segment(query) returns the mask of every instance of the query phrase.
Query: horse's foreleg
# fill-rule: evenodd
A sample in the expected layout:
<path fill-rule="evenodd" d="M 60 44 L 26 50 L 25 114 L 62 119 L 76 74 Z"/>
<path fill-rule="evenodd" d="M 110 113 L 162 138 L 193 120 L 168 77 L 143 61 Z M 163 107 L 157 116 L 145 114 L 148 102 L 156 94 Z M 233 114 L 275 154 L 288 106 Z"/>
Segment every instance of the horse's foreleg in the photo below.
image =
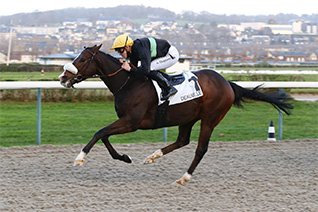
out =
<path fill-rule="evenodd" d="M 182 147 L 190 143 L 190 138 L 191 130 L 195 122 L 192 122 L 185 125 L 179 126 L 179 134 L 177 139 L 176 142 L 173 143 L 163 148 L 156 151 L 145 159 L 144 161 L 144 165 L 145 164 L 153 163 L 155 159 L 159 158 L 164 155 L 174 150 Z"/>
<path fill-rule="evenodd" d="M 178 180 L 174 182 L 174 184 L 181 185 L 189 181 L 195 169 L 200 162 L 204 155 L 207 151 L 208 150 L 208 146 L 211 134 L 213 132 L 213 128 L 207 125 L 208 124 L 205 125 L 201 123 L 201 127 L 199 139 L 197 149 L 196 148 L 195 156 L 188 170 L 183 176 L 183 177 Z"/>
<path fill-rule="evenodd" d="M 84 162 L 84 157 L 88 154 L 92 147 L 96 144 L 98 140 L 102 139 L 103 142 L 113 158 L 116 159 L 122 160 L 126 162 L 131 163 L 131 158 L 127 155 L 119 155 L 116 151 L 112 146 L 108 140 L 109 135 L 121 134 L 133 131 L 133 130 L 128 123 L 121 119 L 119 119 L 110 125 L 100 130 L 96 133 L 95 134 L 89 143 L 82 149 L 80 153 L 76 158 L 74 164 L 74 166 L 78 165 L 82 165 Z"/>

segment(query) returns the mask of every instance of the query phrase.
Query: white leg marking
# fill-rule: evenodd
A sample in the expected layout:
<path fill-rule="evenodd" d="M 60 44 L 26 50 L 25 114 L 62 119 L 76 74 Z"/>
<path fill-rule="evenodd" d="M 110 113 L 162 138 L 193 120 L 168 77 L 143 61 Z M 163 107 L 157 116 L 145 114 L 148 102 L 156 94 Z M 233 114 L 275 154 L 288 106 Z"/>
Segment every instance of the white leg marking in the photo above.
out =
<path fill-rule="evenodd" d="M 84 158 L 87 154 L 82 151 L 80 153 L 76 158 L 74 164 L 74 166 L 79 165 L 83 165 L 84 161 Z"/>
<path fill-rule="evenodd" d="M 173 183 L 173 184 L 178 185 L 182 185 L 187 182 L 191 179 L 192 175 L 191 175 L 186 172 L 183 176 L 183 177 Z"/>
<path fill-rule="evenodd" d="M 155 159 L 162 157 L 163 155 L 162 151 L 160 149 L 156 151 L 151 155 L 149 156 L 145 159 L 144 164 L 146 164 L 153 163 Z"/>

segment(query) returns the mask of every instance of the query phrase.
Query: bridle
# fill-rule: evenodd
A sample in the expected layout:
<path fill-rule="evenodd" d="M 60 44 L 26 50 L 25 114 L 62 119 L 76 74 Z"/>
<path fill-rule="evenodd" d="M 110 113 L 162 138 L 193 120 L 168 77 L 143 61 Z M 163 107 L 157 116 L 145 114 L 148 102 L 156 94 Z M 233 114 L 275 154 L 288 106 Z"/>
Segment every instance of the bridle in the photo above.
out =
<path fill-rule="evenodd" d="M 85 48 L 85 50 L 91 54 L 91 56 L 79 70 L 78 68 L 78 72 L 72 80 L 76 83 L 78 83 L 84 80 L 85 79 L 89 78 L 90 77 L 86 77 L 81 74 L 80 73 L 80 72 L 85 72 L 85 71 L 88 67 L 91 62 L 93 61 L 94 57 L 96 54 L 96 52 L 94 53 L 89 50 L 90 49 Z M 84 67 L 86 69 L 83 71 Z"/>
<path fill-rule="evenodd" d="M 79 69 L 78 68 L 78 74 L 73 78 L 74 83 L 78 83 L 86 79 L 91 78 L 100 78 L 104 77 L 109 78 L 114 76 L 118 74 L 120 71 L 125 70 L 125 69 L 121 67 L 116 71 L 112 73 L 108 74 L 96 74 L 92 76 L 87 76 L 80 74 L 79 73 L 81 72 L 85 72 L 85 71 L 93 60 L 97 52 L 94 53 L 89 50 L 90 49 L 85 48 L 85 50 L 91 54 L 91 56 L 83 66 Z M 126 80 L 123 84 L 117 91 L 113 93 L 114 96 L 121 90 L 124 88 L 130 79 L 130 76 L 128 76 Z M 133 64 L 129 63 L 133 68 L 136 68 Z M 83 70 L 84 68 L 84 71 Z"/>
<path fill-rule="evenodd" d="M 116 71 L 112 73 L 108 74 L 99 74 L 91 76 L 87 76 L 80 74 L 78 74 L 72 79 L 76 82 L 74 83 L 78 83 L 84 80 L 84 79 L 93 78 L 100 78 L 104 77 L 109 78 L 114 76 L 120 72 L 121 71 L 125 69 L 121 68 Z M 78 73 L 83 72 L 88 68 L 89 64 L 93 61 L 94 57 L 95 56 L 97 52 L 94 53 L 90 51 L 90 50 L 86 48 L 85 50 L 89 53 L 91 54 L 91 56 L 79 70 L 78 68 Z M 130 65 L 134 67 L 131 63 Z"/>

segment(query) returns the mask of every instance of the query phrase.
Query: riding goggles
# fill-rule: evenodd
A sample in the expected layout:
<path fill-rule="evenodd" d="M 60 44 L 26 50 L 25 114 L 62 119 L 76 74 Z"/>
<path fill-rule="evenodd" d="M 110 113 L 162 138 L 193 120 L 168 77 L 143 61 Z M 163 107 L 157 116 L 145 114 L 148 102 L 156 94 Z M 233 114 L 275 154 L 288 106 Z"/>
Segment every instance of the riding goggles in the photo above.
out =
<path fill-rule="evenodd" d="M 115 51 L 116 51 L 120 54 L 122 54 L 125 50 L 125 48 L 123 47 L 119 48 L 116 48 Z"/>

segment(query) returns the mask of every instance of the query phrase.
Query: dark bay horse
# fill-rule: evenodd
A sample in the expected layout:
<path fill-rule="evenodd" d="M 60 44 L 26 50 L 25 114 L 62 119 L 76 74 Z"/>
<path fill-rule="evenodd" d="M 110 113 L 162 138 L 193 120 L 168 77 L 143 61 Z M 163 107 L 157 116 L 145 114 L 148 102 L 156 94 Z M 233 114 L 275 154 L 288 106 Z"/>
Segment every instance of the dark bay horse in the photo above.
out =
<path fill-rule="evenodd" d="M 117 59 L 100 51 L 101 45 L 96 46 L 85 48 L 77 58 L 71 63 L 65 65 L 63 74 L 59 77 L 62 85 L 69 88 L 74 84 L 96 75 L 104 82 L 115 97 L 115 108 L 119 119 L 108 126 L 98 131 L 75 159 L 74 165 L 82 165 L 86 156 L 97 141 L 101 139 L 112 157 L 128 163 L 132 162 L 130 157 L 126 154 L 120 155 L 109 142 L 109 137 L 113 135 L 126 133 L 135 131 L 138 129 L 155 129 L 155 117 L 157 109 L 158 99 L 152 82 L 145 78 L 144 79 L 131 77 L 129 72 L 121 69 L 121 62 Z M 179 126 L 179 134 L 175 142 L 155 152 L 146 158 L 144 163 L 152 163 L 156 159 L 174 150 L 189 144 L 191 130 L 194 124 L 201 119 L 201 125 L 198 143 L 193 161 L 185 174 L 178 180 L 174 183 L 181 185 L 190 180 L 195 169 L 207 151 L 210 137 L 214 129 L 223 118 L 232 106 L 242 107 L 242 103 L 244 99 L 248 99 L 267 102 L 273 105 L 276 109 L 280 109 L 288 115 L 293 106 L 286 101 L 291 99 L 285 92 L 271 93 L 263 93 L 258 91 L 257 88 L 251 90 L 243 88 L 232 82 L 227 81 L 220 75 L 212 70 L 206 69 L 194 72 L 203 91 L 203 96 L 199 98 L 180 104 L 173 105 L 168 107 L 166 121 L 163 127 Z"/>

